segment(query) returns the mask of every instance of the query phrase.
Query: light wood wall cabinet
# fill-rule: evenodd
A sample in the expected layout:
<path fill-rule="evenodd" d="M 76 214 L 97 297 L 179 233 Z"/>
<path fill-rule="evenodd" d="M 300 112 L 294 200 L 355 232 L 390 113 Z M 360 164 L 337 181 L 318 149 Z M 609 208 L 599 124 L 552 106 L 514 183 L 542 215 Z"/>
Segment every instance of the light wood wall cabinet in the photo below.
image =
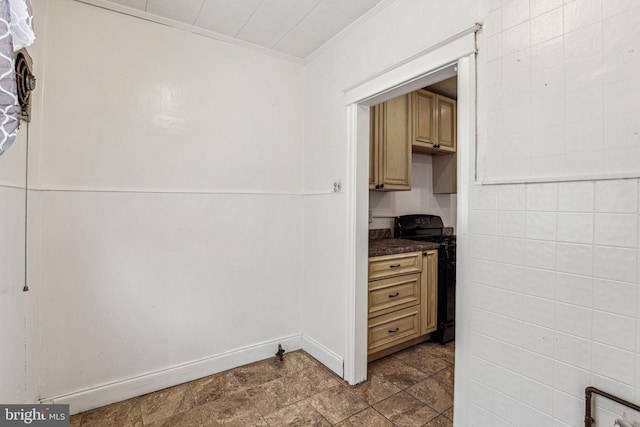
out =
<path fill-rule="evenodd" d="M 414 150 L 436 155 L 456 152 L 457 138 L 456 132 L 457 128 L 457 101 L 422 89 L 411 93 L 412 113 L 412 145 Z"/>
<path fill-rule="evenodd" d="M 415 252 L 369 258 L 368 346 L 368 360 L 372 361 L 427 339 L 430 333 L 437 329 L 437 249 L 422 252 Z"/>
<path fill-rule="evenodd" d="M 370 174 L 369 186 L 371 190 L 388 191 L 411 190 L 411 153 L 412 149 L 411 128 L 411 95 L 404 95 L 375 106 L 371 109 L 370 150 Z"/>

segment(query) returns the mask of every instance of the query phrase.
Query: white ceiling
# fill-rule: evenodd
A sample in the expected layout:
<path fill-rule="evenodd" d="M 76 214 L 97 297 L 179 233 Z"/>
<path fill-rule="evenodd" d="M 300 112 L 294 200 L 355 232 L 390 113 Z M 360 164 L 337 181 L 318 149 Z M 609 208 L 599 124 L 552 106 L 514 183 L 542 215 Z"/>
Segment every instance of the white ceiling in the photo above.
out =
<path fill-rule="evenodd" d="M 224 38 L 254 45 L 300 59 L 304 59 L 355 21 L 373 9 L 376 5 L 390 2 L 390 0 L 78 0 L 83 2 L 126 13 L 163 23 L 170 24 L 214 37 L 221 34 Z"/>

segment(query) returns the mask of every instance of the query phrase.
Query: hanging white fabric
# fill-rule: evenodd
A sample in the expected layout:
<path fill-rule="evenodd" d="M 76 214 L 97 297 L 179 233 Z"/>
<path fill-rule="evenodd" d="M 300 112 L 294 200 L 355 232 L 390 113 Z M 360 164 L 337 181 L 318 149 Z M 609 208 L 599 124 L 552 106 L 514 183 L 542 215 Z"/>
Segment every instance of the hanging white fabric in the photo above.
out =
<path fill-rule="evenodd" d="M 11 13 L 11 31 L 13 39 L 13 50 L 15 52 L 22 48 L 29 46 L 34 43 L 35 37 L 32 25 L 33 16 L 32 11 L 31 0 L 9 0 Z"/>
<path fill-rule="evenodd" d="M 19 124 L 20 107 L 18 102 L 14 64 L 14 52 L 33 43 L 35 38 L 32 28 L 32 12 L 30 0 L 0 0 L 0 156 L 8 149 L 16 138 Z"/>

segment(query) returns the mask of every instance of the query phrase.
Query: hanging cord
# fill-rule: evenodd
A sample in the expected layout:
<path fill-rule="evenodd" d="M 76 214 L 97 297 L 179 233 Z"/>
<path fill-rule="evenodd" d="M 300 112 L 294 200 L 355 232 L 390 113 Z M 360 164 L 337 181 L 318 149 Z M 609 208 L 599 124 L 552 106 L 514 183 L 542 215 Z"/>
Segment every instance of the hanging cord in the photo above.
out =
<path fill-rule="evenodd" d="M 25 177 L 25 201 L 24 205 L 25 209 L 25 216 L 24 239 L 24 283 L 23 292 L 28 292 L 29 290 L 27 277 L 28 277 L 28 209 L 28 188 L 29 155 L 29 123 L 27 120 L 26 125 L 26 154 Z"/>

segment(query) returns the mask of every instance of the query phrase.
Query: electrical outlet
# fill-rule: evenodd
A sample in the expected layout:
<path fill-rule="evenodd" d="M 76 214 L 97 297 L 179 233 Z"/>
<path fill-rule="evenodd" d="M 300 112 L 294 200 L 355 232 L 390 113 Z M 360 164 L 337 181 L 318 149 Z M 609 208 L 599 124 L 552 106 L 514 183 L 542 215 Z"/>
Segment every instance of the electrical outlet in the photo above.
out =
<path fill-rule="evenodd" d="M 340 181 L 335 181 L 333 185 L 333 191 L 334 193 L 338 193 L 341 192 L 342 188 L 342 185 Z"/>
<path fill-rule="evenodd" d="M 373 219 L 373 212 L 374 211 L 370 210 L 368 212 L 368 222 L 371 223 L 372 223 Z"/>

